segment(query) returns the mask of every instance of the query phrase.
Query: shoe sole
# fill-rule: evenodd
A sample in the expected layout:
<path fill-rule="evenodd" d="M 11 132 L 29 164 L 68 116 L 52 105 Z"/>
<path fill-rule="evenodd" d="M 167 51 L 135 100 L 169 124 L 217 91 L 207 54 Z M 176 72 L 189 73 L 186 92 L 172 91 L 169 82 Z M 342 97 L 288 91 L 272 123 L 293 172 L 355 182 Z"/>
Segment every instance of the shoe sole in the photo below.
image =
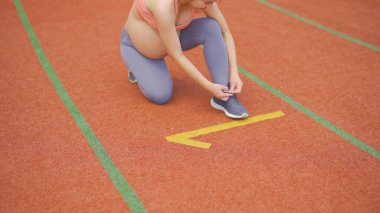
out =
<path fill-rule="evenodd" d="M 239 116 L 238 115 L 234 115 L 230 113 L 222 106 L 217 104 L 213 99 L 214 98 L 211 98 L 210 103 L 213 108 L 224 112 L 227 117 L 235 119 L 240 119 L 247 118 L 249 114 L 245 113 Z"/>

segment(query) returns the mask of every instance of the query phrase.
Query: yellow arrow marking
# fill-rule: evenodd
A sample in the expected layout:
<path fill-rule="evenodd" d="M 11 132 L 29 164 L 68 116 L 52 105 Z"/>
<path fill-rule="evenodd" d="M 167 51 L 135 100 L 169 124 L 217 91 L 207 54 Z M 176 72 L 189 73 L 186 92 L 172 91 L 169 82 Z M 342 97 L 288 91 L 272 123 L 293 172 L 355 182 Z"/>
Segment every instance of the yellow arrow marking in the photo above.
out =
<path fill-rule="evenodd" d="M 191 131 L 181 133 L 165 137 L 167 141 L 181 144 L 204 149 L 208 149 L 212 146 L 211 145 L 210 143 L 203 142 L 191 139 L 189 138 L 191 138 L 207 134 L 237 127 L 244 126 L 249 124 L 267 120 L 277 118 L 283 116 L 284 116 L 284 112 L 279 111 L 271 113 L 270 113 L 257 116 L 244 119 L 245 120 L 240 120 L 226 123 L 212 126 Z"/>

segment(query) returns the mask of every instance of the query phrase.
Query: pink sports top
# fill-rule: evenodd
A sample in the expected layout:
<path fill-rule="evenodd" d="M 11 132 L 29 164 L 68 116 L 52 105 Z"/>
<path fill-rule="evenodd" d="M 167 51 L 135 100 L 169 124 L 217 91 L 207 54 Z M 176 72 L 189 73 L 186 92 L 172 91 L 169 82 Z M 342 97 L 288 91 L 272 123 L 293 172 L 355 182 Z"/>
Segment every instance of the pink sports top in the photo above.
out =
<path fill-rule="evenodd" d="M 154 17 L 146 7 L 145 4 L 144 0 L 133 0 L 136 2 L 134 2 L 138 15 L 146 21 L 150 26 L 156 30 L 157 30 L 157 25 L 156 21 Z M 192 17 L 185 23 L 176 27 L 177 30 L 181 30 L 185 28 L 191 23 L 192 19 L 194 16 L 194 12 L 192 9 Z M 178 14 L 178 0 L 174 0 L 175 8 L 175 12 L 177 16 Z"/>

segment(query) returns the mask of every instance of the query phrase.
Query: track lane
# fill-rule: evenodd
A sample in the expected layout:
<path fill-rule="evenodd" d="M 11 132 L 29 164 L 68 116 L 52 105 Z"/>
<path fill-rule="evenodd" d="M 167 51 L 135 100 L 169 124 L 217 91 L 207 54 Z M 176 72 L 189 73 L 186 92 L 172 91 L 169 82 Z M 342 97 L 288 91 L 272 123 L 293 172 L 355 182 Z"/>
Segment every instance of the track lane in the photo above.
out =
<path fill-rule="evenodd" d="M 118 60 L 116 38 L 106 36 L 119 31 L 119 23 L 113 23 L 116 15 L 99 24 L 87 21 L 94 15 L 89 13 L 81 16 L 82 21 L 71 17 L 74 21 L 53 27 L 54 20 L 44 23 L 42 18 L 35 23 L 42 23 L 40 31 L 43 36 L 42 42 L 54 65 L 72 94 L 74 100 L 85 115 L 119 168 L 141 196 L 143 202 L 149 210 L 161 212 L 173 210 L 184 211 L 232 209 L 238 211 L 249 209 L 288 210 L 335 210 L 376 209 L 378 204 L 376 195 L 378 164 L 372 157 L 366 155 L 340 138 L 328 132 L 322 127 L 257 86 L 247 83 L 249 80 L 243 77 L 246 83 L 245 94 L 241 99 L 254 113 L 261 114 L 282 109 L 287 116 L 283 123 L 267 123 L 253 129 L 246 129 L 215 135 L 203 136 L 202 140 L 213 142 L 215 149 L 211 154 L 187 149 L 167 143 L 163 137 L 175 132 L 191 130 L 196 126 L 203 126 L 230 121 L 208 107 L 208 95 L 189 80 L 170 63 L 176 87 L 174 99 L 165 107 L 150 105 L 139 93 L 135 85 L 128 84 L 125 73 L 114 74 L 113 70 L 125 70 L 122 64 L 113 62 Z M 273 75 L 265 78 L 278 83 L 291 77 L 278 74 L 276 69 L 262 69 L 258 66 L 273 60 L 272 56 L 268 57 L 269 50 L 264 51 L 266 57 L 253 57 L 264 52 L 248 50 L 251 41 L 264 41 L 260 39 L 254 40 L 252 32 L 237 38 L 240 63 L 249 70 L 255 73 Z M 114 10 L 90 9 L 100 17 L 109 17 L 108 11 L 119 11 L 118 18 L 123 17 L 128 8 L 119 10 L 115 6 Z M 199 60 L 199 51 L 188 55 L 204 69 L 204 64 Z M 232 13 L 227 13 L 232 22 L 248 20 L 243 17 L 232 17 Z M 67 15 L 64 10 L 53 15 L 58 21 Z M 93 2 L 94 8 L 101 8 L 103 2 Z M 74 29 L 74 34 L 64 34 L 65 29 Z M 224 6 L 233 9 L 233 5 L 224 2 Z M 236 31 L 241 32 L 245 30 L 234 25 Z M 308 100 L 310 93 L 305 92 L 304 100 Z M 97 39 L 99 35 L 106 38 L 101 42 Z M 256 58 L 257 64 L 253 65 L 252 58 Z M 58 51 L 62 53 L 59 57 L 54 57 Z M 37 3 L 31 7 L 41 8 Z M 110 57 L 106 51 L 115 53 Z M 262 44 L 266 47 L 272 47 L 267 43 Z M 33 14 L 34 19 L 41 14 Z M 127 1 L 118 3 L 128 5 Z M 185 121 L 177 121 L 181 117 Z M 259 28 L 264 26 L 256 23 Z M 309 127 L 308 131 L 303 129 Z"/>
<path fill-rule="evenodd" d="M 0 45 L 1 51 L 1 98 L 0 117 L 1 121 L 0 142 L 0 152 L 2 157 L 0 165 L 0 184 L 2 191 L 0 197 L 1 203 L 0 212 L 31 212 L 72 211 L 101 211 L 108 212 L 113 210 L 125 212 L 129 210 L 124 204 L 116 189 L 109 187 L 112 183 L 109 179 L 74 122 L 58 97 L 37 58 L 12 2 L 2 1 L 0 5 L 0 30 L 7 33 L 1 35 Z"/>
<path fill-rule="evenodd" d="M 267 1 L 299 15 L 305 18 L 310 19 L 320 24 L 356 38 L 373 45 L 380 47 L 380 39 L 378 27 L 380 24 L 380 16 L 378 12 L 380 9 L 380 3 L 375 0 L 365 0 L 361 1 L 351 0 L 345 0 L 329 1 L 325 0 L 319 1 L 308 0 L 304 1 L 272 0 Z"/>

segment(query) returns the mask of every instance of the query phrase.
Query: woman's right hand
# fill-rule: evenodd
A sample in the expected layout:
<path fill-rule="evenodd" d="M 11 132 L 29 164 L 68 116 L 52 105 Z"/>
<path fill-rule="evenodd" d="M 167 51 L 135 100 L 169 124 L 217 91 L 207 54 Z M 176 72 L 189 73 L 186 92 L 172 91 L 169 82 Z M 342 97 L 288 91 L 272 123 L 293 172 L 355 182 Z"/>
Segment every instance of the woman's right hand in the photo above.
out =
<path fill-rule="evenodd" d="M 223 101 L 227 101 L 231 95 L 232 97 L 233 95 L 233 93 L 230 93 L 228 92 L 229 90 L 226 86 L 219 84 L 212 83 L 207 86 L 207 89 L 214 97 L 219 99 Z"/>

